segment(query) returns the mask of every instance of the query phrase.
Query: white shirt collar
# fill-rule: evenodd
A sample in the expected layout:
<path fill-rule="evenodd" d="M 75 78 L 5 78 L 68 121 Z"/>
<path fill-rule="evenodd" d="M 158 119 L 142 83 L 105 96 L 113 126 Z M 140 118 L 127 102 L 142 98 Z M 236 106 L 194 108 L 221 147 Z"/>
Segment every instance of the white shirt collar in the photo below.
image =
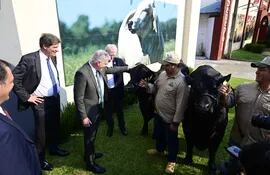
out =
<path fill-rule="evenodd" d="M 2 107 L 0 105 L 0 113 L 4 115 L 5 117 L 6 115 Z"/>

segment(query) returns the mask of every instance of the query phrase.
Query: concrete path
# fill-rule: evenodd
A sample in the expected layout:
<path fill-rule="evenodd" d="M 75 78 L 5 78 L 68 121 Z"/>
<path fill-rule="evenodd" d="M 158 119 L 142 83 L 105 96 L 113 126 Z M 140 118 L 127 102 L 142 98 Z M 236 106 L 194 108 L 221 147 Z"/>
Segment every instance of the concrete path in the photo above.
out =
<path fill-rule="evenodd" d="M 210 65 L 215 69 L 221 73 L 222 75 L 226 75 L 231 73 L 233 78 L 234 77 L 247 79 L 254 80 L 255 78 L 255 74 L 256 68 L 253 68 L 250 66 L 251 62 L 240 61 L 232 60 L 220 59 L 222 60 L 214 60 L 200 59 L 196 59 L 195 62 L 195 68 L 196 68 L 201 65 Z"/>

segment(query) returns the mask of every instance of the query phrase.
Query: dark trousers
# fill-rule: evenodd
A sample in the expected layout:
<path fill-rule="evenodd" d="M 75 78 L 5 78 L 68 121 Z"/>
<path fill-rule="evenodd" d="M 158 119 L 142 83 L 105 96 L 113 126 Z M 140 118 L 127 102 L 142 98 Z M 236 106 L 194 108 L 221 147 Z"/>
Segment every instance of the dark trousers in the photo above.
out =
<path fill-rule="evenodd" d="M 113 130 L 114 125 L 113 114 L 115 112 L 116 112 L 118 120 L 118 125 L 120 129 L 122 131 L 126 129 L 125 126 L 124 114 L 123 109 L 123 92 L 120 91 L 123 89 L 119 88 L 113 88 L 108 90 L 108 100 L 105 105 L 105 115 L 109 130 Z"/>
<path fill-rule="evenodd" d="M 156 116 L 155 119 L 155 129 L 156 149 L 161 152 L 163 152 L 166 148 L 167 146 L 168 154 L 168 161 L 171 162 L 176 162 L 177 155 L 179 147 L 178 132 L 177 132 L 170 130 L 170 124 L 163 121 L 163 120 L 160 116 Z"/>
<path fill-rule="evenodd" d="M 97 116 L 97 120 L 94 122 L 88 127 L 84 127 L 84 155 L 87 167 L 88 166 L 94 165 L 95 151 L 95 147 L 94 145 L 98 128 L 99 122 L 99 116 Z"/>
<path fill-rule="evenodd" d="M 37 105 L 33 105 L 32 108 L 35 118 L 35 142 L 39 156 L 41 162 L 45 160 L 45 149 L 46 141 L 48 142 L 50 149 L 57 147 L 59 139 L 60 119 L 60 96 L 58 95 L 56 96 L 48 97 L 44 97 L 44 102 L 41 104 Z"/>

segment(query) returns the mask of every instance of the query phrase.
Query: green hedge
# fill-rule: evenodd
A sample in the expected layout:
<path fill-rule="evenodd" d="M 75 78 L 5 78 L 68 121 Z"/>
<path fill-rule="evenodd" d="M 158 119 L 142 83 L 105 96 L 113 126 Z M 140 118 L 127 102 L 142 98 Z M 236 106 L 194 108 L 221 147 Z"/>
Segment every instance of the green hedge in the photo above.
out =
<path fill-rule="evenodd" d="M 67 140 L 72 132 L 78 130 L 81 128 L 81 124 L 78 116 L 76 111 L 75 104 L 73 103 L 66 103 L 68 104 L 64 107 L 62 112 L 61 113 L 61 126 L 60 131 L 61 141 L 63 142 Z"/>
<path fill-rule="evenodd" d="M 244 48 L 245 50 L 256 53 L 262 53 L 266 47 L 264 44 L 257 44 L 249 43 L 251 44 L 246 44 Z"/>

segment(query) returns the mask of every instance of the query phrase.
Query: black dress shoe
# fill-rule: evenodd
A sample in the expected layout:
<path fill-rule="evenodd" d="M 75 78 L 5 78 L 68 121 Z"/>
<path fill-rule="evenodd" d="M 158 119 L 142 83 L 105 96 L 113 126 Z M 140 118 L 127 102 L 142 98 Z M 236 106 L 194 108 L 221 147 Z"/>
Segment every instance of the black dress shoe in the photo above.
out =
<path fill-rule="evenodd" d="M 53 166 L 49 163 L 47 162 L 49 161 L 44 160 L 41 164 L 41 169 L 46 171 L 50 171 L 53 170 Z"/>
<path fill-rule="evenodd" d="M 103 155 L 103 153 L 95 153 L 95 159 L 101 158 Z"/>
<path fill-rule="evenodd" d="M 108 137 L 112 137 L 113 133 L 113 130 L 109 129 L 107 131 L 107 135 Z"/>
<path fill-rule="evenodd" d="M 106 169 L 105 168 L 100 166 L 96 164 L 91 165 L 86 167 L 87 170 L 97 174 L 101 174 L 106 172 Z"/>
<path fill-rule="evenodd" d="M 70 153 L 68 151 L 58 148 L 56 149 L 54 149 L 49 151 L 50 155 L 55 155 L 65 157 L 63 156 L 68 156 Z"/>
<path fill-rule="evenodd" d="M 128 134 L 127 130 L 126 129 L 122 129 L 124 130 L 121 130 L 122 135 L 127 136 Z"/>

